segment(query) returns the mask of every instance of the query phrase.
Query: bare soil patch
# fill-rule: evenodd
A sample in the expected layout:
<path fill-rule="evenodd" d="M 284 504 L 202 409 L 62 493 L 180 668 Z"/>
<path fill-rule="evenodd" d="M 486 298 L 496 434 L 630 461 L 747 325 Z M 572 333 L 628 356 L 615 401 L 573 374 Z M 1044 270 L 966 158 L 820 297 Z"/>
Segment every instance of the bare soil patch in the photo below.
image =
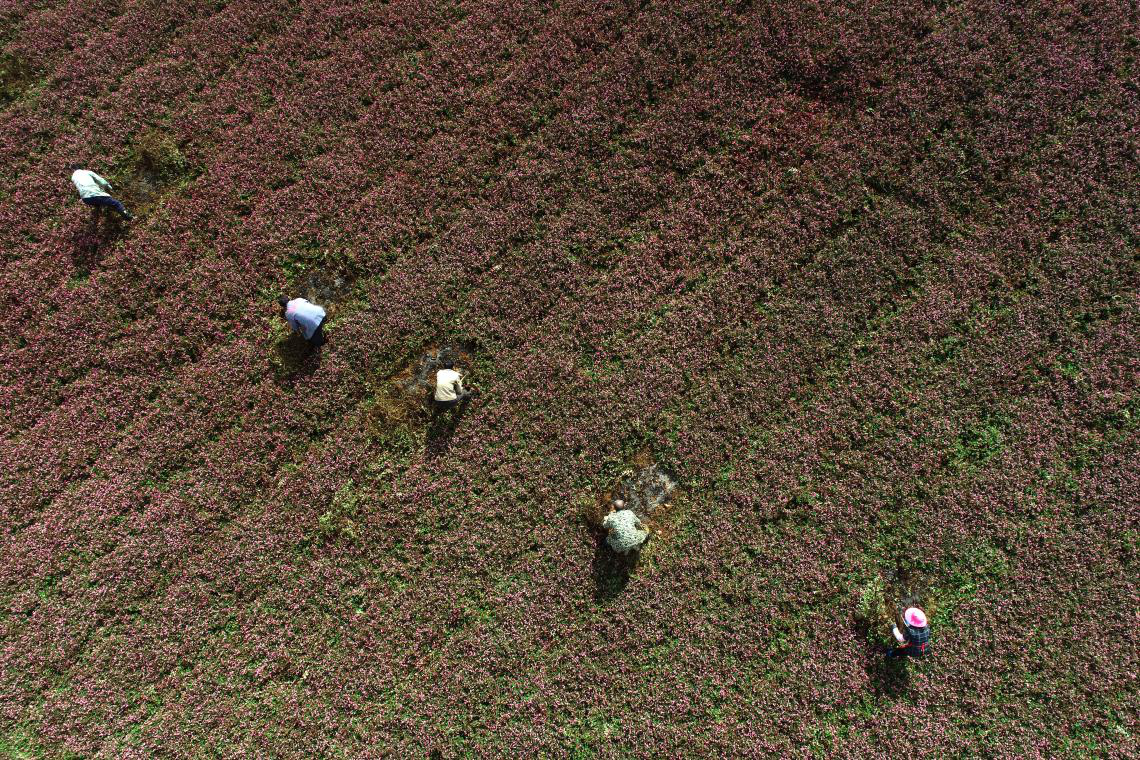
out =
<path fill-rule="evenodd" d="M 34 81 L 34 72 L 24 59 L 9 53 L 0 53 L 0 107 L 21 97 Z"/>
<path fill-rule="evenodd" d="M 125 164 L 116 171 L 115 196 L 122 201 L 128 210 L 136 214 L 146 213 L 158 206 L 164 197 L 177 189 L 183 181 L 192 176 L 193 172 L 174 137 L 161 129 L 150 129 L 140 135 L 127 157 Z"/>
<path fill-rule="evenodd" d="M 330 320 L 336 307 L 345 301 L 349 296 L 355 283 L 355 277 L 350 273 L 345 271 L 333 270 L 312 272 L 300 277 L 296 290 L 297 294 L 314 303 L 322 305 L 329 313 Z"/>
<path fill-rule="evenodd" d="M 633 510 L 651 530 L 651 538 L 661 538 L 670 535 L 675 525 L 676 508 L 683 494 L 675 478 L 667 469 L 656 463 L 647 449 L 637 454 L 613 485 L 602 493 L 587 511 L 586 522 L 598 530 L 613 501 L 618 498 L 625 502 L 625 508 Z"/>
<path fill-rule="evenodd" d="M 411 427 L 425 424 L 430 414 L 430 402 L 435 386 L 435 374 L 449 358 L 463 377 L 466 383 L 473 379 L 475 346 L 458 342 L 445 344 L 435 343 L 417 352 L 402 363 L 388 376 L 379 381 L 366 418 L 368 427 L 378 432 L 383 428 L 396 426 Z"/>

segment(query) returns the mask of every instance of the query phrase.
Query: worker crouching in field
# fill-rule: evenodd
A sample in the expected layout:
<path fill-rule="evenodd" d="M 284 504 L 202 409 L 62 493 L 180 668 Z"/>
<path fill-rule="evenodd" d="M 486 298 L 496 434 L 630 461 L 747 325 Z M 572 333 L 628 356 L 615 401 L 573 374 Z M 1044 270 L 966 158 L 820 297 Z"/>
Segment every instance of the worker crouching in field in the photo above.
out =
<path fill-rule="evenodd" d="M 446 413 L 450 413 L 456 410 L 462 411 L 463 406 L 473 396 L 471 391 L 464 389 L 462 382 L 462 377 L 455 369 L 454 361 L 450 359 L 444 359 L 436 375 L 435 388 L 433 396 L 432 413 L 433 420 Z"/>
<path fill-rule="evenodd" d="M 887 651 L 887 657 L 913 657 L 920 658 L 926 656 L 931 637 L 931 633 L 926 615 L 922 610 L 916 607 L 910 607 L 905 610 L 902 616 L 903 626 L 902 631 L 897 624 L 892 626 L 892 634 L 899 644 Z"/>
<path fill-rule="evenodd" d="M 614 501 L 611 506 L 611 510 L 602 523 L 603 529 L 607 532 L 606 541 L 610 548 L 618 554 L 626 554 L 631 551 L 639 549 L 645 542 L 649 535 L 649 531 L 637 516 L 633 510 L 625 509 L 624 501 L 619 499 Z"/>
<path fill-rule="evenodd" d="M 120 215 L 120 217 L 128 221 L 132 220 L 135 216 L 128 212 L 120 201 L 110 196 L 109 191 L 113 189 L 111 184 L 105 179 L 93 171 L 83 169 L 79 164 L 73 164 L 66 167 L 72 172 L 71 180 L 76 188 L 83 203 L 98 210 L 105 208 L 110 208 Z"/>
<path fill-rule="evenodd" d="M 318 348 L 325 344 L 326 340 L 323 329 L 326 313 L 323 308 L 303 298 L 289 299 L 282 295 L 278 300 L 282 310 L 283 316 L 293 330 L 301 334 L 312 348 Z"/>

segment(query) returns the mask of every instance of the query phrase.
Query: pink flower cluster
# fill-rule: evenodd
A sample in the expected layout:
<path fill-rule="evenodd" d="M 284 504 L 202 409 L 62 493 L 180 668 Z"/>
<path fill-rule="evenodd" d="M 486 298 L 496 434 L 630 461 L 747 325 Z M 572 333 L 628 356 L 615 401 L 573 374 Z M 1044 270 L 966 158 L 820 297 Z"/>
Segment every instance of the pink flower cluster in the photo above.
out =
<path fill-rule="evenodd" d="M 34 81 L 0 110 L 0 437 L 0 744 L 35 756 L 428 757 L 881 756 L 917 747 L 945 756 L 1124 756 L 1135 734 L 1137 561 L 1138 330 L 1136 41 L 1128 2 L 866 0 L 774 2 L 478 1 L 79 3 L 9 2 L 3 51 L 32 67 Z M 646 450 L 682 483 L 674 520 L 617 593 L 580 512 Z M 377 427 L 372 409 L 399 368 L 433 344 L 471 345 L 482 395 L 445 442 L 419 427 Z M 175 139 L 191 170 L 125 231 L 93 227 L 61 167 L 78 160 L 116 180 L 145 129 Z M 863 583 L 900 567 L 920 579 L 935 631 L 931 659 L 889 664 L 851 615 Z M 332 280 L 328 346 L 296 372 L 275 361 L 286 333 L 274 297 Z"/>

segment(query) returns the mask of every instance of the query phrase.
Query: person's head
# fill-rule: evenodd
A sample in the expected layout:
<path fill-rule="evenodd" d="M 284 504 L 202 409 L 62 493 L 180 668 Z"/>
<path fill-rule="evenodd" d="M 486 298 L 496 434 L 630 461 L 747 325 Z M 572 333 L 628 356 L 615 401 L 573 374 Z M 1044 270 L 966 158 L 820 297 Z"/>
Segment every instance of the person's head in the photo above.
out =
<path fill-rule="evenodd" d="M 70 163 L 66 165 L 65 170 L 69 172 L 73 172 L 82 169 L 84 165 L 77 163 Z"/>
<path fill-rule="evenodd" d="M 283 295 L 278 297 L 277 302 L 283 310 L 286 308 L 288 304 L 290 299 L 286 296 Z"/>
<path fill-rule="evenodd" d="M 445 358 L 441 361 L 441 365 L 443 369 L 454 370 L 455 364 L 454 360 L 450 358 Z"/>
<path fill-rule="evenodd" d="M 903 619 L 907 626 L 919 629 L 926 627 L 928 622 L 926 615 L 920 608 L 914 607 L 910 607 L 905 610 L 903 614 Z"/>
<path fill-rule="evenodd" d="M 625 509 L 625 504 L 624 500 L 620 499 L 614 499 L 612 503 L 612 511 L 619 511 Z"/>

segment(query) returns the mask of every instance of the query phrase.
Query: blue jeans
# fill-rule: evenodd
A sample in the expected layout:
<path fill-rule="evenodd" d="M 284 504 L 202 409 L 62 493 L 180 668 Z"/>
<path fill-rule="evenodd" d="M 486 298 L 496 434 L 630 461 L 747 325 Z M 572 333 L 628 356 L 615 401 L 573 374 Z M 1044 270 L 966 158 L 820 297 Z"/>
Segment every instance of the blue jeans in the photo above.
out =
<path fill-rule="evenodd" d="M 106 207 L 111 208 L 117 212 L 121 217 L 125 218 L 130 216 L 120 201 L 110 196 L 94 196 L 82 199 L 86 205 L 98 208 Z"/>

